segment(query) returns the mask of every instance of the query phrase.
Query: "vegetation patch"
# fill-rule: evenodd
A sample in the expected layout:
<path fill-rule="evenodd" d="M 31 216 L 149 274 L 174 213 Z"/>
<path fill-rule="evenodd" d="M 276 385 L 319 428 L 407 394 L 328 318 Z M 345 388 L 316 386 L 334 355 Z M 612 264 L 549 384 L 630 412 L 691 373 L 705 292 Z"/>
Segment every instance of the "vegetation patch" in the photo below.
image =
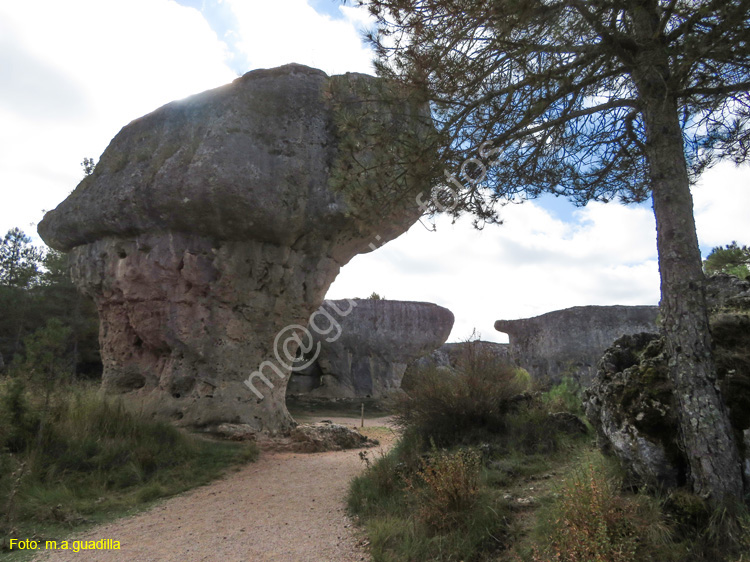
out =
<path fill-rule="evenodd" d="M 364 452 L 365 472 L 350 484 L 348 510 L 357 517 L 369 539 L 374 562 L 460 561 L 527 562 L 672 562 L 745 561 L 750 550 L 750 517 L 743 507 L 711 511 L 702 500 L 681 489 L 664 496 L 627 487 L 627 476 L 614 458 L 607 457 L 594 447 L 590 428 L 580 420 L 581 390 L 572 379 L 541 391 L 506 365 L 492 365 L 489 358 L 474 357 L 454 373 L 431 370 L 420 372 L 408 396 L 397 404 L 396 417 L 402 429 L 401 439 L 388 454 L 375 458 Z M 635 356 L 621 359 L 633 367 L 643 358 Z M 654 356 L 655 347 L 644 354 Z M 571 429 L 571 419 L 580 422 Z"/>
<path fill-rule="evenodd" d="M 467 561 L 498 560 L 515 540 L 515 511 L 525 509 L 508 490 L 521 481 L 537 477 L 583 445 L 586 439 L 567 433 L 552 414 L 547 404 L 564 404 L 530 388 L 528 377 L 480 352 L 468 355 L 454 374 L 429 368 L 417 373 L 408 395 L 396 404 L 396 418 L 402 429 L 401 439 L 390 452 L 376 459 L 362 455 L 367 467 L 364 473 L 352 482 L 348 498 L 349 511 L 358 517 L 370 540 L 374 561 Z M 568 390 L 559 390 L 551 396 L 567 395 Z"/>
<path fill-rule="evenodd" d="M 127 409 L 122 402 L 104 398 L 91 386 L 78 385 L 59 388 L 46 401 L 43 389 L 18 377 L 0 382 L 0 424 L 4 429 L 0 437 L 0 551 L 7 550 L 10 538 L 66 539 L 75 528 L 141 507 L 156 499 L 175 494 L 217 478 L 228 467 L 255 460 L 258 453 L 255 445 L 211 441 L 184 433 L 168 423 L 145 418 Z"/>

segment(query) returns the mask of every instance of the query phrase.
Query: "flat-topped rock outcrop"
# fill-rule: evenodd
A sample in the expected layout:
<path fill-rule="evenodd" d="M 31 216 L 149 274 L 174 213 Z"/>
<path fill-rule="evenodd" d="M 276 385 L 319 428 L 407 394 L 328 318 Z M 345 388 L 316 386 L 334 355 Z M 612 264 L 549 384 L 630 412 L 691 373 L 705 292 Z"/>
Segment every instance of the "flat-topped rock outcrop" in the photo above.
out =
<path fill-rule="evenodd" d="M 420 216 L 415 194 L 429 191 L 432 129 L 428 110 L 381 80 L 361 74 L 334 76 L 300 65 L 253 71 L 225 86 L 169 104 L 125 126 L 111 142 L 94 170 L 61 205 L 46 215 L 37 230 L 48 245 L 71 254 L 72 277 L 81 290 L 95 298 L 100 315 L 104 389 L 137 396 L 145 408 L 190 426 L 207 427 L 223 423 L 246 424 L 259 431 L 279 432 L 294 425 L 283 403 L 290 366 L 283 361 L 265 374 L 274 386 L 256 394 L 242 383 L 266 361 L 277 361 L 276 336 L 291 325 L 306 325 L 342 266 L 358 253 L 367 252 L 405 232 Z"/>
<path fill-rule="evenodd" d="M 619 337 L 640 332 L 652 332 L 656 330 L 657 306 L 581 306 L 544 314 L 533 318 L 514 320 L 499 320 L 495 322 L 495 330 L 509 334 L 511 355 L 514 362 L 528 371 L 536 380 L 558 381 L 564 374 L 575 374 L 585 386 L 596 372 L 596 366 L 604 351 Z"/>
<path fill-rule="evenodd" d="M 408 363 L 433 351 L 446 341 L 453 327 L 454 317 L 451 311 L 432 303 L 365 299 L 354 299 L 350 301 L 325 301 L 323 308 L 330 307 L 331 315 L 341 324 L 334 331 L 319 333 L 311 325 L 310 329 L 316 344 L 302 359 L 308 368 L 293 374 L 288 390 L 291 395 L 331 398 L 383 398 L 400 389 L 402 379 Z M 343 317 L 335 312 L 352 307 L 350 313 Z"/>

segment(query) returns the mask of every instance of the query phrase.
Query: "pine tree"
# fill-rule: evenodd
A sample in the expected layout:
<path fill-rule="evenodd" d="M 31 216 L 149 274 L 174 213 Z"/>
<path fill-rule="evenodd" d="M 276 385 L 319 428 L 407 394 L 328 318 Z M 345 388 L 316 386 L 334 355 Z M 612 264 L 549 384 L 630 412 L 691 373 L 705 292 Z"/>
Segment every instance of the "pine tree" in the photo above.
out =
<path fill-rule="evenodd" d="M 377 72 L 416 90 L 430 101 L 441 141 L 440 154 L 454 198 L 452 213 L 472 212 L 481 220 L 495 220 L 494 203 L 514 197 L 532 198 L 546 192 L 567 197 L 577 203 L 617 198 L 627 203 L 651 198 L 656 220 L 662 297 L 661 316 L 677 403 L 682 445 L 689 460 L 692 489 L 715 505 L 743 497 L 740 457 L 725 407 L 717 389 L 705 297 L 705 281 L 695 227 L 690 186 L 700 172 L 720 158 L 744 162 L 750 149 L 750 0 L 366 0 L 378 28 L 369 36 L 378 53 Z M 433 197 L 434 208 L 444 207 L 440 197 Z"/>

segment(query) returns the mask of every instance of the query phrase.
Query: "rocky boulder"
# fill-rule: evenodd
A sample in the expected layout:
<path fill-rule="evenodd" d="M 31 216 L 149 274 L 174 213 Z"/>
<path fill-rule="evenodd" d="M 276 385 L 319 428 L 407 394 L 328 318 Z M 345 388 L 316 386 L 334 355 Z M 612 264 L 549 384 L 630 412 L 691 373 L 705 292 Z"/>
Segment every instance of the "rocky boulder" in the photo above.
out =
<path fill-rule="evenodd" d="M 339 424 L 324 422 L 300 425 L 293 429 L 290 436 L 291 440 L 294 445 L 293 450 L 305 453 L 311 453 L 369 447 L 377 446 L 379 443 L 368 438 L 355 429 Z"/>
<path fill-rule="evenodd" d="M 514 362 L 528 371 L 534 379 L 557 382 L 566 374 L 574 375 L 583 386 L 587 385 L 596 372 L 596 366 L 604 351 L 618 338 L 624 335 L 656 330 L 657 306 L 582 306 L 552 312 L 528 319 L 510 320 L 499 320 L 495 322 L 495 330 L 509 334 L 511 358 Z"/>
<path fill-rule="evenodd" d="M 342 266 L 358 253 L 367 252 L 405 232 L 420 216 L 415 194 L 429 190 L 432 129 L 427 108 L 411 102 L 395 86 L 361 73 L 329 77 L 324 72 L 295 64 L 275 69 L 253 71 L 225 86 L 169 104 L 127 125 L 111 142 L 96 167 L 58 208 L 47 214 L 37 230 L 50 246 L 70 253 L 73 279 L 81 290 L 95 299 L 100 316 L 104 390 L 135 396 L 146 409 L 188 425 L 206 428 L 224 423 L 245 424 L 258 431 L 285 431 L 294 424 L 283 403 L 290 366 L 285 359 L 301 341 L 288 329 L 306 325 Z M 263 390 L 254 393 L 246 382 L 257 373 Z"/>
<path fill-rule="evenodd" d="M 436 349 L 449 337 L 455 317 L 449 310 L 432 303 L 410 302 L 368 299 L 355 299 L 350 301 L 326 301 L 322 308 L 328 310 L 339 325 L 331 327 L 330 323 L 309 326 L 315 344 L 300 360 L 306 367 L 294 372 L 287 391 L 290 395 L 332 398 L 383 398 L 400 389 L 407 363 Z M 351 313 L 343 317 L 336 312 L 352 305 Z"/>
<path fill-rule="evenodd" d="M 679 445 L 676 403 L 668 373 L 668 358 L 665 353 L 663 339 L 657 334 L 641 333 L 620 338 L 605 353 L 600 362 L 597 374 L 584 399 L 587 415 L 597 431 L 600 447 L 617 456 L 635 484 L 664 489 L 683 485 L 687 480 L 688 463 Z M 726 304 L 739 294 L 715 286 L 710 290 L 721 297 L 712 301 L 711 327 L 715 348 L 714 353 L 721 392 L 744 459 L 745 480 L 750 484 L 750 318 L 745 311 L 728 309 Z"/>
<path fill-rule="evenodd" d="M 725 308 L 735 311 L 750 311 L 750 281 L 741 279 L 733 275 L 719 273 L 711 276 L 708 280 L 706 290 L 706 294 L 707 304 L 709 308 L 715 311 Z"/>

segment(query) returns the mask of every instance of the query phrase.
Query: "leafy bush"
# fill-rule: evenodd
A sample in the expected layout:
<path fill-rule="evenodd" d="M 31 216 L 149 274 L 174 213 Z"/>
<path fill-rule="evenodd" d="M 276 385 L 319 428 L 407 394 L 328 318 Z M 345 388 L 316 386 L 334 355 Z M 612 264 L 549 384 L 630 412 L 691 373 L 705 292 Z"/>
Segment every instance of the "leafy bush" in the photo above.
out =
<path fill-rule="evenodd" d="M 404 430 L 401 440 L 391 452 L 374 461 L 367 460 L 367 470 L 352 482 L 348 497 L 349 511 L 360 517 L 371 543 L 371 553 L 375 561 L 444 561 L 495 560 L 497 550 L 507 548 L 513 532 L 507 494 L 500 486 L 516 485 L 518 479 L 537 475 L 549 469 L 553 459 L 567 463 L 569 451 L 583 443 L 582 439 L 570 435 L 557 416 L 550 416 L 550 404 L 555 403 L 536 392 L 532 394 L 529 374 L 498 361 L 497 356 L 478 345 L 470 345 L 457 363 L 456 373 L 432 368 L 415 372 L 407 395 L 399 400 L 395 408 L 397 421 Z M 571 388 L 566 388 L 548 396 L 568 396 Z"/>
<path fill-rule="evenodd" d="M 407 431 L 417 434 L 426 442 L 433 440 L 439 447 L 480 439 L 483 435 L 503 432 L 506 425 L 506 414 L 514 407 L 514 400 L 523 390 L 522 382 L 517 378 L 515 369 L 508 365 L 497 362 L 495 358 L 485 355 L 478 355 L 470 359 L 457 373 L 449 373 L 433 368 L 417 370 L 414 374 L 410 391 L 395 401 L 395 422 Z"/>
<path fill-rule="evenodd" d="M 543 399 L 546 404 L 550 412 L 559 412 L 563 411 L 573 413 L 577 415 L 583 415 L 582 396 L 582 388 L 579 382 L 571 376 L 563 376 L 560 382 L 543 394 Z"/>
<path fill-rule="evenodd" d="M 413 499 L 418 520 L 433 530 L 443 531 L 462 526 L 464 514 L 473 509 L 477 501 L 479 493 L 481 458 L 476 452 L 469 449 L 461 449 L 455 452 L 439 451 L 435 449 L 429 457 L 422 460 L 421 467 L 416 477 L 408 480 L 408 487 Z"/>
<path fill-rule="evenodd" d="M 533 382 L 530 373 L 526 370 L 522 368 L 515 368 L 515 376 L 516 382 L 523 391 L 527 391 L 531 390 L 533 386 Z"/>
<path fill-rule="evenodd" d="M 26 386 L 23 380 L 18 378 L 9 380 L 4 386 L 0 395 L 0 424 L 4 429 L 0 437 L 0 452 L 5 448 L 11 452 L 17 453 L 26 449 L 32 441 L 38 430 L 39 419 L 31 409 L 26 396 Z"/>
<path fill-rule="evenodd" d="M 563 432 L 555 420 L 550 414 L 548 406 L 538 400 L 530 400 L 511 415 L 507 416 L 505 422 L 505 432 L 497 438 L 495 444 L 500 454 L 518 453 L 524 455 L 548 455 L 560 451 L 579 436 L 571 436 Z"/>

